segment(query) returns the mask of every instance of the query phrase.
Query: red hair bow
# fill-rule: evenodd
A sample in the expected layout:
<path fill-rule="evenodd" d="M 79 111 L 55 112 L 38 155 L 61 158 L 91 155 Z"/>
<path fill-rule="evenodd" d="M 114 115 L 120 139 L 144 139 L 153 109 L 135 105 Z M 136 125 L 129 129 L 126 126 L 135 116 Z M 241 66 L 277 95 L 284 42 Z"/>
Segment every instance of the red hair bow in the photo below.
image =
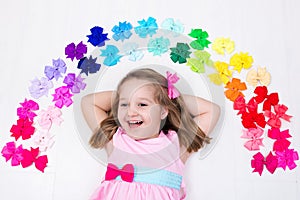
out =
<path fill-rule="evenodd" d="M 122 167 L 122 169 L 120 169 L 115 165 L 111 163 L 108 163 L 107 168 L 107 170 L 105 176 L 105 180 L 113 180 L 118 176 L 120 175 L 122 179 L 123 180 L 127 182 L 132 182 L 134 177 L 134 168 L 132 164 L 127 164 Z"/>
<path fill-rule="evenodd" d="M 266 86 L 259 86 L 255 88 L 254 93 L 258 95 L 255 97 L 254 97 L 257 103 L 260 103 L 264 101 L 263 106 L 263 111 L 267 110 L 271 110 L 271 106 L 274 106 L 278 104 L 279 100 L 278 93 L 272 93 L 268 95 L 268 91 Z"/>
<path fill-rule="evenodd" d="M 17 124 L 12 126 L 10 130 L 10 132 L 13 134 L 10 136 L 15 137 L 15 140 L 18 140 L 21 136 L 23 140 L 29 139 L 35 131 L 35 128 L 31 125 L 34 123 L 27 118 L 21 118 L 17 120 Z"/>
<path fill-rule="evenodd" d="M 44 172 L 45 167 L 47 166 L 48 160 L 47 155 L 38 156 L 39 152 L 39 148 L 31 148 L 31 150 L 24 149 L 22 154 L 23 158 L 21 161 L 21 164 L 23 168 L 25 168 L 33 164 L 34 163 L 37 169 L 43 172 Z"/>
<path fill-rule="evenodd" d="M 243 113 L 242 114 L 242 123 L 245 128 L 256 128 L 257 126 L 257 125 L 263 128 L 265 127 L 266 123 L 265 118 L 263 113 L 251 112 L 245 112 Z"/>
<path fill-rule="evenodd" d="M 274 106 L 275 113 L 273 113 L 269 110 L 266 110 L 264 113 L 265 116 L 269 118 L 269 120 L 267 122 L 268 125 L 274 128 L 280 128 L 281 126 L 281 118 L 289 122 L 290 122 L 290 118 L 293 117 L 284 113 L 289 109 L 284 105 L 283 104 L 279 105 L 279 104 Z"/>
<path fill-rule="evenodd" d="M 265 166 L 269 172 L 273 174 L 275 171 L 278 165 L 278 160 L 276 156 L 275 156 L 270 152 L 266 158 L 259 152 L 258 153 L 254 155 L 252 161 L 251 159 L 251 164 L 252 168 L 254 168 L 253 172 L 258 172 L 261 176 L 264 166 Z"/>
<path fill-rule="evenodd" d="M 263 113 L 257 113 L 257 111 L 258 105 L 255 99 L 256 98 L 251 98 L 247 104 L 246 105 L 245 100 L 243 96 L 240 96 L 235 99 L 233 107 L 234 107 L 234 110 L 239 110 L 238 114 L 242 114 L 241 119 L 242 117 L 242 123 L 245 128 L 257 128 L 257 125 L 263 128 L 265 127 L 266 123 L 265 118 Z"/>
<path fill-rule="evenodd" d="M 243 96 L 239 96 L 239 98 L 238 96 L 234 102 L 233 106 L 234 110 L 239 110 L 238 114 L 242 114 L 248 110 L 250 112 L 257 112 L 257 104 L 254 98 L 251 98 L 247 104 L 246 105 L 245 100 Z"/>

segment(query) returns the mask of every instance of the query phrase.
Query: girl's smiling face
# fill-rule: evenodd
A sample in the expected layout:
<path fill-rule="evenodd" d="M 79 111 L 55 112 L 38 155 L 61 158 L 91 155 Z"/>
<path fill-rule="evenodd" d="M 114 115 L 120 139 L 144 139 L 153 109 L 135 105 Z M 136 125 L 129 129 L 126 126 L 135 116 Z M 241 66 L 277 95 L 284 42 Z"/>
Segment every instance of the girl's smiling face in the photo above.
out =
<path fill-rule="evenodd" d="M 120 88 L 119 93 L 118 119 L 122 127 L 131 138 L 138 140 L 153 138 L 158 136 L 160 130 L 161 120 L 165 118 L 168 114 L 168 111 L 163 107 L 157 103 L 155 96 L 155 88 L 151 82 L 134 78 L 125 81 Z"/>

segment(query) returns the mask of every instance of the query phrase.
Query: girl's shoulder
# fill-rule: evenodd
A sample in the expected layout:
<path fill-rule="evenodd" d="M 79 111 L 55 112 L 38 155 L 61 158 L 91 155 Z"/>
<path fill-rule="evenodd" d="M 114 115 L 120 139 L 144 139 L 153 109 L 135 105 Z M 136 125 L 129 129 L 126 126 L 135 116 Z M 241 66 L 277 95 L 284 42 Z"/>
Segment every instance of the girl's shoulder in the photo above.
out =
<path fill-rule="evenodd" d="M 167 134 L 164 134 L 171 140 L 178 139 L 178 135 L 176 131 L 170 129 L 170 130 L 167 131 Z"/>
<path fill-rule="evenodd" d="M 107 154 L 107 156 L 110 156 L 114 148 L 113 144 L 113 140 L 110 140 L 105 146 L 105 150 Z"/>
<path fill-rule="evenodd" d="M 114 143 L 113 141 L 117 139 L 118 136 L 119 138 L 122 133 L 122 129 L 123 128 L 119 127 L 118 128 L 110 141 L 105 145 L 105 149 L 108 157 L 109 156 L 110 156 L 113 151 L 114 147 Z"/>
<path fill-rule="evenodd" d="M 182 145 L 180 147 L 180 157 L 181 161 L 185 164 L 186 162 L 193 152 L 189 153 L 191 152 L 188 152 L 186 147 Z"/>
<path fill-rule="evenodd" d="M 174 142 L 176 142 L 179 148 L 180 157 L 181 161 L 185 164 L 185 163 L 191 155 L 194 152 L 188 152 L 186 147 L 183 145 L 181 145 L 179 140 L 177 132 L 173 130 L 168 130 L 168 132 L 167 137 Z"/>

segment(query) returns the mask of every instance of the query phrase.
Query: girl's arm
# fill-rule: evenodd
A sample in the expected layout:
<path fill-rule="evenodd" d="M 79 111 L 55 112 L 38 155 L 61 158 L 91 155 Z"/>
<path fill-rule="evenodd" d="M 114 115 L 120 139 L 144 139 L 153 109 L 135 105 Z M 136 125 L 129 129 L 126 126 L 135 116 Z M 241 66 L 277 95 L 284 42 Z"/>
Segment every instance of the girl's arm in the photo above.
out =
<path fill-rule="evenodd" d="M 103 91 L 105 92 L 101 92 L 89 94 L 83 97 L 81 101 L 81 107 L 83 114 L 84 117 L 88 125 L 92 131 L 95 131 L 98 127 L 99 129 L 99 125 L 108 115 L 108 111 L 112 110 L 111 109 L 111 105 L 113 96 L 113 91 Z"/>
<path fill-rule="evenodd" d="M 194 120 L 204 133 L 208 135 L 213 129 L 215 126 L 219 118 L 220 112 L 220 107 L 216 104 L 214 103 L 199 97 L 197 97 L 190 95 L 182 95 L 188 110 L 192 116 Z"/>
<path fill-rule="evenodd" d="M 94 93 L 84 96 L 81 101 L 81 106 L 84 117 L 87 123 L 91 130 L 95 130 L 99 128 L 99 124 L 108 116 L 107 112 L 111 110 L 111 105 L 114 93 L 113 91 L 106 91 L 102 92 Z M 203 131 L 208 134 L 212 131 L 216 124 L 218 120 L 220 113 L 220 108 L 218 105 L 206 100 L 202 98 L 189 95 L 183 95 L 184 102 L 187 106 L 188 110 L 193 117 L 194 120 Z"/>

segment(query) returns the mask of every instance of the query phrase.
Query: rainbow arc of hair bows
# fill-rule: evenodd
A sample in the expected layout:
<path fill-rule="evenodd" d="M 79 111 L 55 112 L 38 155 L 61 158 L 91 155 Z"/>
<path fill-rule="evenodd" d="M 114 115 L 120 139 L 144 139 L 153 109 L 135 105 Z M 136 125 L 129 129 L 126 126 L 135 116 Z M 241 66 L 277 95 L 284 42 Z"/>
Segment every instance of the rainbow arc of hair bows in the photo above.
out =
<path fill-rule="evenodd" d="M 47 151 L 53 147 L 55 135 L 50 132 L 53 125 L 59 126 L 63 122 L 61 110 L 65 107 L 70 107 L 73 103 L 72 97 L 86 88 L 83 76 L 87 76 L 98 72 L 101 67 L 114 67 L 126 57 L 133 62 L 137 62 L 144 57 L 145 50 L 141 50 L 138 44 L 130 41 L 131 36 L 135 35 L 148 41 L 146 50 L 154 56 L 160 56 L 170 51 L 170 60 L 175 63 L 188 65 L 194 73 L 205 73 L 205 67 L 214 68 L 214 73 L 208 74 L 209 79 L 215 84 L 225 88 L 224 94 L 227 99 L 233 102 L 233 109 L 238 111 L 237 115 L 240 116 L 243 128 L 241 138 L 246 139 L 244 147 L 251 152 L 256 152 L 250 162 L 254 172 L 262 173 L 265 167 L 272 175 L 277 168 L 293 170 L 296 166 L 295 160 L 299 160 L 298 153 L 291 146 L 289 129 L 282 130 L 282 121 L 290 122 L 291 116 L 287 114 L 288 107 L 280 102 L 278 92 L 269 93 L 267 86 L 270 84 L 271 76 L 265 67 L 253 68 L 254 59 L 246 52 L 233 53 L 235 49 L 235 43 L 230 38 L 218 37 L 212 42 L 208 40 L 209 36 L 207 32 L 199 28 L 192 29 L 188 35 L 193 40 L 189 44 L 181 41 L 177 42 L 175 46 L 171 46 L 169 35 L 175 38 L 184 32 L 184 28 L 181 22 L 168 18 L 162 21 L 160 28 L 166 32 L 164 36 L 155 37 L 159 27 L 155 18 L 150 18 L 137 21 L 136 27 L 126 21 L 120 22 L 111 29 L 112 34 L 110 39 L 102 27 L 96 26 L 90 29 L 86 43 L 82 41 L 77 44 L 73 42 L 65 46 L 65 59 L 70 59 L 73 63 L 77 63 L 78 73 L 67 73 L 70 68 L 62 58 L 52 59 L 52 65 L 44 68 L 44 77 L 32 79 L 29 89 L 30 96 L 34 99 L 25 98 L 17 109 L 18 120 L 10 129 L 12 141 L 6 143 L 1 152 L 6 161 L 10 161 L 12 167 L 21 165 L 24 169 L 34 164 L 37 169 L 43 173 L 48 163 Z M 263 146 L 264 137 L 273 141 L 273 146 L 266 157 L 260 151 Z M 99 48 L 103 63 L 97 63 L 97 58 L 87 54 L 89 48 Z M 37 101 L 41 98 L 48 98 L 48 93 L 52 93 L 52 104 L 42 108 Z M 231 55 L 229 61 L 212 60 L 209 50 L 221 56 Z M 110 44 L 111 38 L 116 42 L 123 42 L 124 52 L 122 55 L 117 46 Z M 247 70 L 246 83 L 234 75 L 238 74 L 243 70 Z M 244 93 L 250 86 L 255 87 L 253 96 L 245 97 Z M 27 140 L 32 144 L 29 148 L 24 148 L 23 141 Z"/>

